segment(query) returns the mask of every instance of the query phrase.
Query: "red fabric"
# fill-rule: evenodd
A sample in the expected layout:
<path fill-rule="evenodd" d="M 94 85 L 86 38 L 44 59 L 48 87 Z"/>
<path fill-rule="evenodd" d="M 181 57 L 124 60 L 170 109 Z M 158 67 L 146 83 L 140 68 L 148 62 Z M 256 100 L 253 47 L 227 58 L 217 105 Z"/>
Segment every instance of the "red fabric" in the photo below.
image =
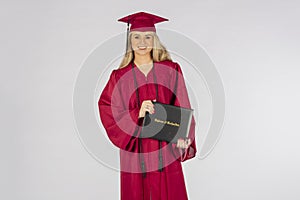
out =
<path fill-rule="evenodd" d="M 147 172 L 145 177 L 142 178 L 140 162 L 141 157 L 138 152 L 139 142 L 138 138 L 132 135 L 137 127 L 139 127 L 137 137 L 140 132 L 140 127 L 142 119 L 138 119 L 139 108 L 138 106 L 131 64 L 121 69 L 113 70 L 109 80 L 102 93 L 98 102 L 99 110 L 102 123 L 112 143 L 120 148 L 121 182 L 121 199 L 124 200 L 183 200 L 188 199 L 185 184 L 181 164 L 184 161 L 193 158 L 196 153 L 196 147 L 194 139 L 195 135 L 195 121 L 193 117 L 189 135 L 192 140 L 190 147 L 185 151 L 177 148 L 175 144 L 168 144 L 162 141 L 162 151 L 164 168 L 162 172 L 158 171 L 158 159 L 159 141 L 151 139 L 141 139 L 143 151 L 142 155 L 144 159 Z M 163 61 L 161 62 L 156 62 L 154 69 L 156 75 L 158 87 L 158 102 L 189 108 L 190 104 L 186 88 L 179 64 L 169 61 Z M 146 77 L 136 66 L 134 68 L 138 84 L 138 89 L 140 101 L 156 99 L 156 89 L 154 84 L 153 67 Z M 176 84 L 176 69 L 178 73 L 177 95 L 172 94 Z"/>

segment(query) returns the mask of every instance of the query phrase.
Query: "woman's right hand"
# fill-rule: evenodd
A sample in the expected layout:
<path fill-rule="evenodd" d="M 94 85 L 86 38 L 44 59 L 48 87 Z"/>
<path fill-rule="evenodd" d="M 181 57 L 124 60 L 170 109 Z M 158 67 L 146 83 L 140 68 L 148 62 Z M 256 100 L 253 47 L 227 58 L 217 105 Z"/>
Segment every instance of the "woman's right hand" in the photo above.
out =
<path fill-rule="evenodd" d="M 151 100 L 144 100 L 142 103 L 141 107 L 140 108 L 139 114 L 139 118 L 145 117 L 146 112 L 150 112 L 148 113 L 153 114 L 155 112 L 154 107 L 154 105 Z M 152 100 L 155 101 L 157 100 Z"/>

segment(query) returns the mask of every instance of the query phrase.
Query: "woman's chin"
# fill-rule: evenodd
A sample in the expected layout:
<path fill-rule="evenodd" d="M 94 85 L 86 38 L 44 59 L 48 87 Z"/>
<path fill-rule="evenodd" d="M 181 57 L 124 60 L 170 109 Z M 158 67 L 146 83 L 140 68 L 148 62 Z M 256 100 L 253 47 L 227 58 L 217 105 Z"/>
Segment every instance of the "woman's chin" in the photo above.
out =
<path fill-rule="evenodd" d="M 146 55 L 150 54 L 151 50 L 147 49 L 137 49 L 136 51 L 135 49 L 135 54 L 142 55 Z"/>

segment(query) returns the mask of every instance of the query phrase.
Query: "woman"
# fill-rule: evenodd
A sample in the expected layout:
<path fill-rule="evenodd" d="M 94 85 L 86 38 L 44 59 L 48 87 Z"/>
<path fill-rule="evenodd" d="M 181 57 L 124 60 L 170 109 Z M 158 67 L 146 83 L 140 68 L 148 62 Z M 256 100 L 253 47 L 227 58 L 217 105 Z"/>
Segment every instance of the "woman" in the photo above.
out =
<path fill-rule="evenodd" d="M 152 102 L 155 101 L 182 107 L 190 108 L 190 104 L 181 69 L 179 65 L 171 60 L 170 56 L 165 48 L 160 42 L 156 34 L 155 24 L 168 20 L 151 14 L 142 12 L 130 15 L 119 20 L 127 23 L 131 25 L 127 40 L 127 50 L 120 67 L 111 73 L 110 78 L 101 95 L 98 103 L 101 120 L 112 143 L 120 148 L 121 180 L 121 200 L 140 200 L 144 199 L 163 200 L 181 200 L 188 199 L 181 164 L 181 162 L 193 158 L 196 153 L 196 147 L 194 138 L 195 124 L 193 117 L 188 139 L 178 139 L 177 144 L 169 143 L 148 138 L 140 138 L 141 125 L 146 112 L 152 114 L 156 111 Z"/>

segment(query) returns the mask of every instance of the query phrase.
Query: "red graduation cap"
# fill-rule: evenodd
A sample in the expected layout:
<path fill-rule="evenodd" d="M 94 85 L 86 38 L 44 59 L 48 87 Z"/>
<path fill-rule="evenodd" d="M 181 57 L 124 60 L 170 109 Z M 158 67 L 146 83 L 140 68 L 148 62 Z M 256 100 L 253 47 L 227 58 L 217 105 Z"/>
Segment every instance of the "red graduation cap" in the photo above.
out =
<path fill-rule="evenodd" d="M 130 29 L 130 31 L 135 31 L 133 30 L 140 31 L 151 31 L 156 32 L 155 25 L 157 23 L 163 22 L 164 21 L 168 21 L 168 19 L 162 18 L 162 17 L 151 14 L 144 12 L 137 12 L 139 13 L 132 14 L 122 18 L 117 21 L 119 21 L 127 23 L 127 25 L 131 24 Z M 128 26 L 127 29 L 128 31 Z"/>

